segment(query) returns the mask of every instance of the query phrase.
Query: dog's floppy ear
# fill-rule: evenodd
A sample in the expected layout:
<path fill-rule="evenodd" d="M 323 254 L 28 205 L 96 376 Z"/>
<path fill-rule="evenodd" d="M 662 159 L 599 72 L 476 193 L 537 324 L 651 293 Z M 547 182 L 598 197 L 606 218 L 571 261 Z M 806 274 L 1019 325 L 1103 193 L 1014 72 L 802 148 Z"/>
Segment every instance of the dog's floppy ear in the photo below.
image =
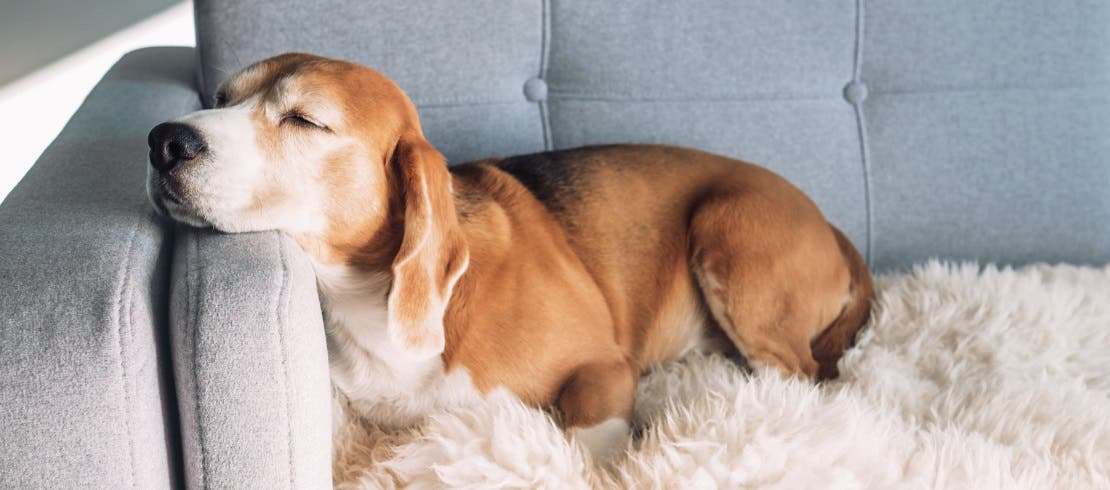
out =
<path fill-rule="evenodd" d="M 388 330 L 390 338 L 400 350 L 416 359 L 426 359 L 441 354 L 445 348 L 444 315 L 455 285 L 468 266 L 469 252 L 460 230 L 451 193 L 451 181 L 444 157 L 417 132 L 409 132 L 399 140 L 391 162 L 403 196 L 404 218 L 404 231 L 399 251 L 392 265 L 393 278 L 388 298 Z"/>

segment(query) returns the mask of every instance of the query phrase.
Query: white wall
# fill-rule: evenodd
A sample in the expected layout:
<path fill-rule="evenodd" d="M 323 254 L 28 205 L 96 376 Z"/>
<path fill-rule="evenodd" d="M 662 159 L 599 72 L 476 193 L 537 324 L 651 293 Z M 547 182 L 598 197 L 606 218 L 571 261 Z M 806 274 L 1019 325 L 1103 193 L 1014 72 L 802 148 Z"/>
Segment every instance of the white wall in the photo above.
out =
<path fill-rule="evenodd" d="M 126 52 L 140 47 L 160 45 L 194 45 L 192 5 L 188 2 L 177 4 L 169 9 L 97 41 L 49 65 L 0 88 L 0 134 L 3 138 L 4 156 L 0 161 L 0 202 L 10 192 L 42 152 L 55 137 L 95 84 L 111 66 Z M 35 49 L 35 42 L 28 42 L 22 49 Z"/>
<path fill-rule="evenodd" d="M 183 0 L 0 0 L 0 87 L 24 76 L 110 35 L 172 7 Z"/>

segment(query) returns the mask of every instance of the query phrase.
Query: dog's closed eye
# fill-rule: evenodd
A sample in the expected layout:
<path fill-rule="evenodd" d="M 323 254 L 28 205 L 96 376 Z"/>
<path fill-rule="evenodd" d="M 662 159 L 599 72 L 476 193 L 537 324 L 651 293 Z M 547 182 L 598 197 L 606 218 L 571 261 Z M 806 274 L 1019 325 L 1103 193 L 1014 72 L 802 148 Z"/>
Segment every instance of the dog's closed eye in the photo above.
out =
<path fill-rule="evenodd" d="M 280 124 L 291 123 L 302 127 L 328 130 L 327 126 L 313 119 L 309 116 L 299 111 L 290 111 L 283 114 Z"/>

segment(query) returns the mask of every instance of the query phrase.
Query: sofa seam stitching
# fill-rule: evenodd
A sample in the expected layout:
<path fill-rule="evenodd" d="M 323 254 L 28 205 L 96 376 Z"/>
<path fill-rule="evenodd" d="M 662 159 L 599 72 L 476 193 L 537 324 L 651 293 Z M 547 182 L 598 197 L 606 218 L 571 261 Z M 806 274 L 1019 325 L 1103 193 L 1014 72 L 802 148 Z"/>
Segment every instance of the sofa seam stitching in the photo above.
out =
<path fill-rule="evenodd" d="M 979 86 L 957 87 L 933 87 L 881 90 L 869 90 L 869 96 L 897 96 L 938 95 L 952 95 L 996 93 L 1033 92 L 1062 92 L 1096 90 L 1110 88 L 1110 83 L 1098 83 L 1094 84 L 1061 85 L 1053 86 L 1009 86 L 989 87 Z"/>
<path fill-rule="evenodd" d="M 195 284 L 195 271 L 188 254 L 186 254 L 186 292 L 191 313 L 186 315 L 189 322 L 186 330 L 192 334 L 193 345 L 192 358 L 193 370 L 194 406 L 197 442 L 199 453 L 199 463 L 201 475 L 201 488 L 208 488 L 208 476 L 205 466 L 205 453 L 203 429 L 201 418 L 201 409 L 198 354 L 200 339 L 198 327 L 200 311 L 198 306 L 199 300 L 199 284 Z M 194 257 L 199 255 L 199 240 L 194 234 L 190 233 L 189 238 Z"/>
<path fill-rule="evenodd" d="M 873 202 L 869 148 L 866 127 L 866 118 L 862 108 L 863 100 L 854 100 L 852 104 L 855 112 L 860 150 L 861 167 L 864 187 L 865 227 L 866 231 L 865 256 L 867 264 L 872 265 L 874 241 L 874 229 Z M 856 0 L 855 39 L 852 82 L 861 84 L 864 26 L 864 0 Z"/>
<path fill-rule="evenodd" d="M 296 488 L 296 480 L 294 468 L 294 440 L 293 436 L 291 399 L 288 362 L 288 350 L 285 335 L 285 329 L 288 324 L 287 319 L 290 299 L 289 288 L 291 287 L 290 272 L 286 258 L 286 250 L 281 234 L 274 234 L 277 242 L 282 271 L 278 300 L 275 306 L 275 314 L 278 325 L 278 334 L 283 374 L 283 389 L 285 393 L 285 412 L 287 436 L 287 447 L 290 488 Z"/>
<path fill-rule="evenodd" d="M 127 367 L 124 358 L 124 327 L 132 313 L 128 307 L 128 314 L 124 316 L 125 303 L 124 299 L 125 293 L 131 293 L 131 281 L 129 281 L 133 264 L 132 253 L 141 223 L 136 222 L 128 242 L 125 261 L 117 288 L 116 300 L 116 328 L 118 352 L 118 360 L 120 371 L 120 384 L 123 401 L 123 423 L 127 438 L 129 454 L 128 462 L 132 488 L 137 488 L 135 468 L 136 464 L 135 458 L 134 437 L 130 421 L 130 410 L 131 398 L 128 387 Z"/>
<path fill-rule="evenodd" d="M 721 94 L 699 95 L 647 93 L 642 94 L 609 92 L 584 92 L 569 90 L 557 90 L 549 90 L 549 98 L 557 97 L 561 99 L 612 102 L 718 102 L 722 101 L 733 102 L 788 101 L 796 100 L 801 101 L 834 100 L 843 98 L 836 94 Z"/>
<path fill-rule="evenodd" d="M 550 51 L 550 25 L 551 21 L 550 16 L 550 0 L 541 0 L 541 29 L 540 70 L 539 79 L 547 84 L 548 67 Z M 553 149 L 552 137 L 548 103 L 546 95 L 538 104 L 540 115 L 544 148 L 547 152 Z"/>
<path fill-rule="evenodd" d="M 842 99 L 843 94 L 808 94 L 804 93 L 792 94 L 773 93 L 769 94 L 720 94 L 700 95 L 652 93 L 637 94 L 614 92 L 593 92 L 551 88 L 549 83 L 547 100 L 555 99 L 618 102 L 684 102 L 807 101 Z M 897 89 L 885 90 L 869 87 L 869 97 L 879 96 L 986 93 L 1037 92 L 1057 92 L 1102 89 L 1110 87 L 1110 83 L 1032 87 L 946 87 L 911 89 Z M 458 98 L 443 98 L 413 99 L 414 105 L 422 109 L 450 108 L 492 105 L 509 105 L 521 103 L 520 99 L 499 99 L 475 97 L 462 97 Z"/>
<path fill-rule="evenodd" d="M 853 109 L 856 115 L 858 136 L 860 143 L 861 158 L 864 190 L 864 197 L 866 236 L 866 241 L 865 245 L 866 249 L 865 257 L 868 264 L 872 264 L 873 246 L 874 241 L 873 236 L 873 202 L 868 143 L 865 116 L 862 111 L 862 107 L 857 106 Z"/>
<path fill-rule="evenodd" d="M 128 296 L 127 308 L 128 312 L 127 319 L 127 336 L 128 344 L 133 352 L 135 347 L 135 304 L 135 282 L 132 278 L 132 273 L 131 269 L 135 261 L 131 260 L 131 266 L 129 266 L 127 297 Z M 132 443 L 132 475 L 134 487 L 138 488 L 137 476 L 135 470 L 138 465 L 134 445 Z M 131 249 L 133 250 L 136 245 L 141 222 L 136 224 L 135 234 L 133 235 Z M 129 393 L 136 397 L 138 396 L 135 384 L 135 378 L 129 376 L 131 388 Z M 137 367 L 131 364 L 130 369 L 135 369 Z M 122 339 L 122 330 L 121 332 L 121 341 Z"/>

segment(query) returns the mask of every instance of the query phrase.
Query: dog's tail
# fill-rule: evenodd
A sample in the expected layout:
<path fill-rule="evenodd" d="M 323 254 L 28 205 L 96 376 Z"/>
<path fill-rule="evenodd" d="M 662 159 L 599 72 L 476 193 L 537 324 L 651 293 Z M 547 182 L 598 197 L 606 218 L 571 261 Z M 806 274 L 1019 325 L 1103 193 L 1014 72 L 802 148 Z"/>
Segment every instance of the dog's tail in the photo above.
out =
<path fill-rule="evenodd" d="M 830 225 L 849 268 L 851 281 L 850 285 L 849 300 L 840 314 L 830 325 L 815 338 L 811 344 L 813 356 L 819 365 L 818 380 L 834 379 L 840 374 L 836 365 L 846 349 L 854 343 L 857 333 L 869 319 L 872 304 L 875 294 L 873 281 L 866 262 L 851 242 L 840 230 Z"/>

